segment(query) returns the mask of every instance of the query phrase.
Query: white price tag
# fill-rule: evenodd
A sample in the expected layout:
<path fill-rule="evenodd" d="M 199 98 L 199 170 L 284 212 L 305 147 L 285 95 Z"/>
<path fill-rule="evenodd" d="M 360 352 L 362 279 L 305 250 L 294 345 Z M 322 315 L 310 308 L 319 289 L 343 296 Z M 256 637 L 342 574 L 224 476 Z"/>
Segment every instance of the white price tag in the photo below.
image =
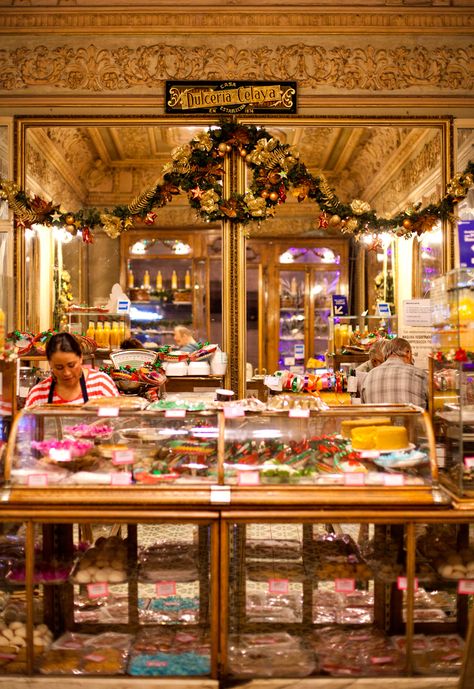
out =
<path fill-rule="evenodd" d="M 19 397 L 24 398 L 25 398 L 28 396 L 30 388 L 22 386 L 22 387 L 19 388 Z"/>
<path fill-rule="evenodd" d="M 126 465 L 133 464 L 135 459 L 134 455 L 134 451 L 129 449 L 125 450 L 114 450 L 112 453 L 112 464 L 117 465 Z"/>
<path fill-rule="evenodd" d="M 123 486 L 130 485 L 132 480 L 132 476 L 131 472 L 120 472 L 111 474 L 111 485 L 116 486 Z"/>
<path fill-rule="evenodd" d="M 176 596 L 176 581 L 160 581 L 156 582 L 155 586 L 156 596 Z"/>
<path fill-rule="evenodd" d="M 288 579 L 270 579 L 268 589 L 269 593 L 284 595 L 288 593 L 289 587 L 289 583 Z"/>
<path fill-rule="evenodd" d="M 186 415 L 186 410 L 184 409 L 167 409 L 169 410 L 165 410 L 165 417 L 168 418 L 184 418 Z"/>
<path fill-rule="evenodd" d="M 211 486 L 210 501 L 213 504 L 227 504 L 231 502 L 231 492 L 229 486 Z"/>
<path fill-rule="evenodd" d="M 334 587 L 336 592 L 341 593 L 346 593 L 344 594 L 352 593 L 355 589 L 355 580 L 351 578 L 336 578 L 334 581 Z"/>
<path fill-rule="evenodd" d="M 230 418 L 245 417 L 245 411 L 243 407 L 239 405 L 232 404 L 223 408 L 225 418 Z"/>
<path fill-rule="evenodd" d="M 284 365 L 290 367 L 290 366 L 294 366 L 296 362 L 295 361 L 295 357 L 291 357 L 284 357 Z"/>
<path fill-rule="evenodd" d="M 48 478 L 47 474 L 32 474 L 27 477 L 27 485 L 31 487 L 43 487 L 48 485 Z"/>
<path fill-rule="evenodd" d="M 384 486 L 405 486 L 405 478 L 403 474 L 384 474 Z"/>
<path fill-rule="evenodd" d="M 85 659 L 94 662 L 102 662 L 106 660 L 106 656 L 101 655 L 93 653 L 88 655 L 84 656 Z"/>
<path fill-rule="evenodd" d="M 289 417 L 298 418 L 309 418 L 310 414 L 310 409 L 293 408 L 289 410 Z"/>
<path fill-rule="evenodd" d="M 407 590 L 408 586 L 408 581 L 407 577 L 403 576 L 399 576 L 398 578 L 397 576 L 397 587 L 398 589 L 403 591 Z M 414 578 L 414 590 L 417 591 L 418 589 L 418 578 Z"/>
<path fill-rule="evenodd" d="M 458 593 L 461 594 L 474 595 L 474 579 L 460 579 L 458 582 Z"/>
<path fill-rule="evenodd" d="M 242 470 L 238 472 L 238 485 L 260 485 L 260 475 L 259 471 L 251 470 Z"/>
<path fill-rule="evenodd" d="M 282 381 L 281 376 L 274 376 L 266 375 L 264 378 L 264 384 L 269 388 L 275 391 L 282 391 Z"/>
<path fill-rule="evenodd" d="M 366 474 L 359 472 L 350 472 L 344 474 L 344 484 L 347 486 L 360 486 L 365 484 Z"/>
<path fill-rule="evenodd" d="M 354 376 L 349 376 L 347 380 L 347 392 L 352 393 L 356 393 L 357 391 L 357 378 Z"/>
<path fill-rule="evenodd" d="M 101 597 L 107 597 L 109 594 L 109 586 L 107 582 L 98 582 L 96 583 L 91 583 L 87 584 L 87 593 L 89 598 L 93 599 Z"/>
<path fill-rule="evenodd" d="M 68 462 L 72 459 L 70 450 L 65 448 L 50 448 L 49 452 L 49 456 L 51 460 L 63 462 Z"/>
<path fill-rule="evenodd" d="M 98 416 L 105 417 L 115 417 L 119 416 L 119 408 L 117 407 L 99 407 L 97 412 Z"/>

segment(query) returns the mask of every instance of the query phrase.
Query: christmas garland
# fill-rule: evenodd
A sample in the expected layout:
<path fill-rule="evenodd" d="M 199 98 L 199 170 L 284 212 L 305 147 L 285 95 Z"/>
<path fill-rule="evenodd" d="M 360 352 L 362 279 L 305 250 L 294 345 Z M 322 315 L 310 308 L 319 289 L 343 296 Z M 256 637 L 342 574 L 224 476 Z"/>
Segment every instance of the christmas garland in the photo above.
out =
<path fill-rule="evenodd" d="M 80 231 L 84 242 L 89 243 L 93 241 L 91 229 L 100 225 L 110 237 L 115 238 L 132 227 L 136 220 L 152 225 L 157 217 L 156 211 L 172 200 L 175 195 L 184 192 L 200 218 L 208 222 L 227 220 L 245 225 L 253 221 L 261 222 L 273 216 L 278 205 L 284 203 L 290 192 L 301 202 L 308 198 L 319 206 L 319 228 L 331 227 L 356 237 L 364 234 L 388 232 L 400 237 L 408 237 L 431 231 L 439 220 L 456 221 L 453 205 L 463 199 L 474 182 L 474 163 L 469 162 L 463 173 L 457 175 L 449 182 L 445 194 L 438 203 L 423 207 L 418 203 L 390 219 L 378 217 L 366 202 L 355 198 L 349 205 L 340 201 L 323 175 L 313 176 L 299 159 L 299 155 L 290 145 L 281 143 L 263 128 L 223 121 L 219 127 L 200 132 L 187 144 L 179 147 L 172 152 L 172 161 L 163 167 L 163 182 L 141 193 L 128 205 L 117 206 L 112 210 L 82 209 L 73 213 L 60 211 L 60 206 L 37 197 L 31 198 L 14 182 L 0 179 L 0 199 L 6 200 L 15 217 L 16 226 L 26 228 L 35 223 L 56 227 L 63 226 L 73 235 Z M 229 200 L 223 197 L 223 159 L 233 150 L 237 150 L 252 172 L 252 181 L 246 193 L 232 196 Z"/>

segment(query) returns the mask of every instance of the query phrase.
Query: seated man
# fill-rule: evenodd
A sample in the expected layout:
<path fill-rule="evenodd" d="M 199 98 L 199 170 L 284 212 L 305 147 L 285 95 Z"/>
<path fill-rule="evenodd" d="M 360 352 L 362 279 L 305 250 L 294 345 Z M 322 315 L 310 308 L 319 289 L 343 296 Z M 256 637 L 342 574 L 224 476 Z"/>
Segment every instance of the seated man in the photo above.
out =
<path fill-rule="evenodd" d="M 174 329 L 174 340 L 179 350 L 183 352 L 192 352 L 197 351 L 200 347 L 199 343 L 197 343 L 192 334 L 191 330 L 183 326 L 176 326 Z"/>
<path fill-rule="evenodd" d="M 356 372 L 360 372 L 367 373 L 371 370 L 384 362 L 386 358 L 385 351 L 386 346 L 388 345 L 389 341 L 381 339 L 374 342 L 370 348 L 368 353 L 369 357 L 368 361 L 364 362 L 356 367 Z"/>
<path fill-rule="evenodd" d="M 397 337 L 388 343 L 386 352 L 388 357 L 385 362 L 370 371 L 363 382 L 361 395 L 363 403 L 379 404 L 384 403 L 397 403 L 406 404 L 410 403 L 426 409 L 428 400 L 428 385 L 426 372 L 414 366 L 411 345 L 407 340 Z"/>

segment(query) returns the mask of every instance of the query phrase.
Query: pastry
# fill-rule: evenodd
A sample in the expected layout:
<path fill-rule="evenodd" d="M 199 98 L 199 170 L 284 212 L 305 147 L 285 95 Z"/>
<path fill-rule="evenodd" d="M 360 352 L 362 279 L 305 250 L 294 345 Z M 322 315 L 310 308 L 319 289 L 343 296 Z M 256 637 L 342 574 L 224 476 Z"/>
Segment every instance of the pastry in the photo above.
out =
<path fill-rule="evenodd" d="M 65 674 L 78 673 L 80 669 L 81 655 L 80 650 L 66 649 L 63 648 L 59 649 L 51 649 L 42 656 L 39 661 L 39 671 L 43 674 Z"/>
<path fill-rule="evenodd" d="M 408 447 L 408 436 L 406 428 L 401 426 L 375 426 L 362 426 L 356 427 L 351 430 L 351 441 L 353 449 L 358 450 L 399 450 Z"/>
<path fill-rule="evenodd" d="M 370 416 L 362 418 L 350 419 L 343 420 L 341 424 L 341 435 L 345 438 L 350 438 L 352 429 L 358 427 L 369 426 L 390 425 L 391 421 L 389 417 L 373 417 Z"/>

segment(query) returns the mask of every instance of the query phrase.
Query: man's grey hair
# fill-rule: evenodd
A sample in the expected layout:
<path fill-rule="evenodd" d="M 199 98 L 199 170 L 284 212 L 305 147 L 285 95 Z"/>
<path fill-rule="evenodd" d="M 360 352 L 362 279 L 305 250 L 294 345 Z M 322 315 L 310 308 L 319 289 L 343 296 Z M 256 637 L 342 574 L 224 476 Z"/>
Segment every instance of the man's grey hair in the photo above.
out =
<path fill-rule="evenodd" d="M 377 360 L 384 362 L 386 358 L 386 348 L 388 341 L 381 338 L 372 344 L 369 350 L 369 360 L 373 362 Z"/>
<path fill-rule="evenodd" d="M 412 354 L 412 349 L 411 345 L 409 341 L 405 339 L 400 337 L 396 337 L 388 342 L 386 353 L 387 358 L 392 355 L 401 356 L 408 354 L 406 353 Z"/>

